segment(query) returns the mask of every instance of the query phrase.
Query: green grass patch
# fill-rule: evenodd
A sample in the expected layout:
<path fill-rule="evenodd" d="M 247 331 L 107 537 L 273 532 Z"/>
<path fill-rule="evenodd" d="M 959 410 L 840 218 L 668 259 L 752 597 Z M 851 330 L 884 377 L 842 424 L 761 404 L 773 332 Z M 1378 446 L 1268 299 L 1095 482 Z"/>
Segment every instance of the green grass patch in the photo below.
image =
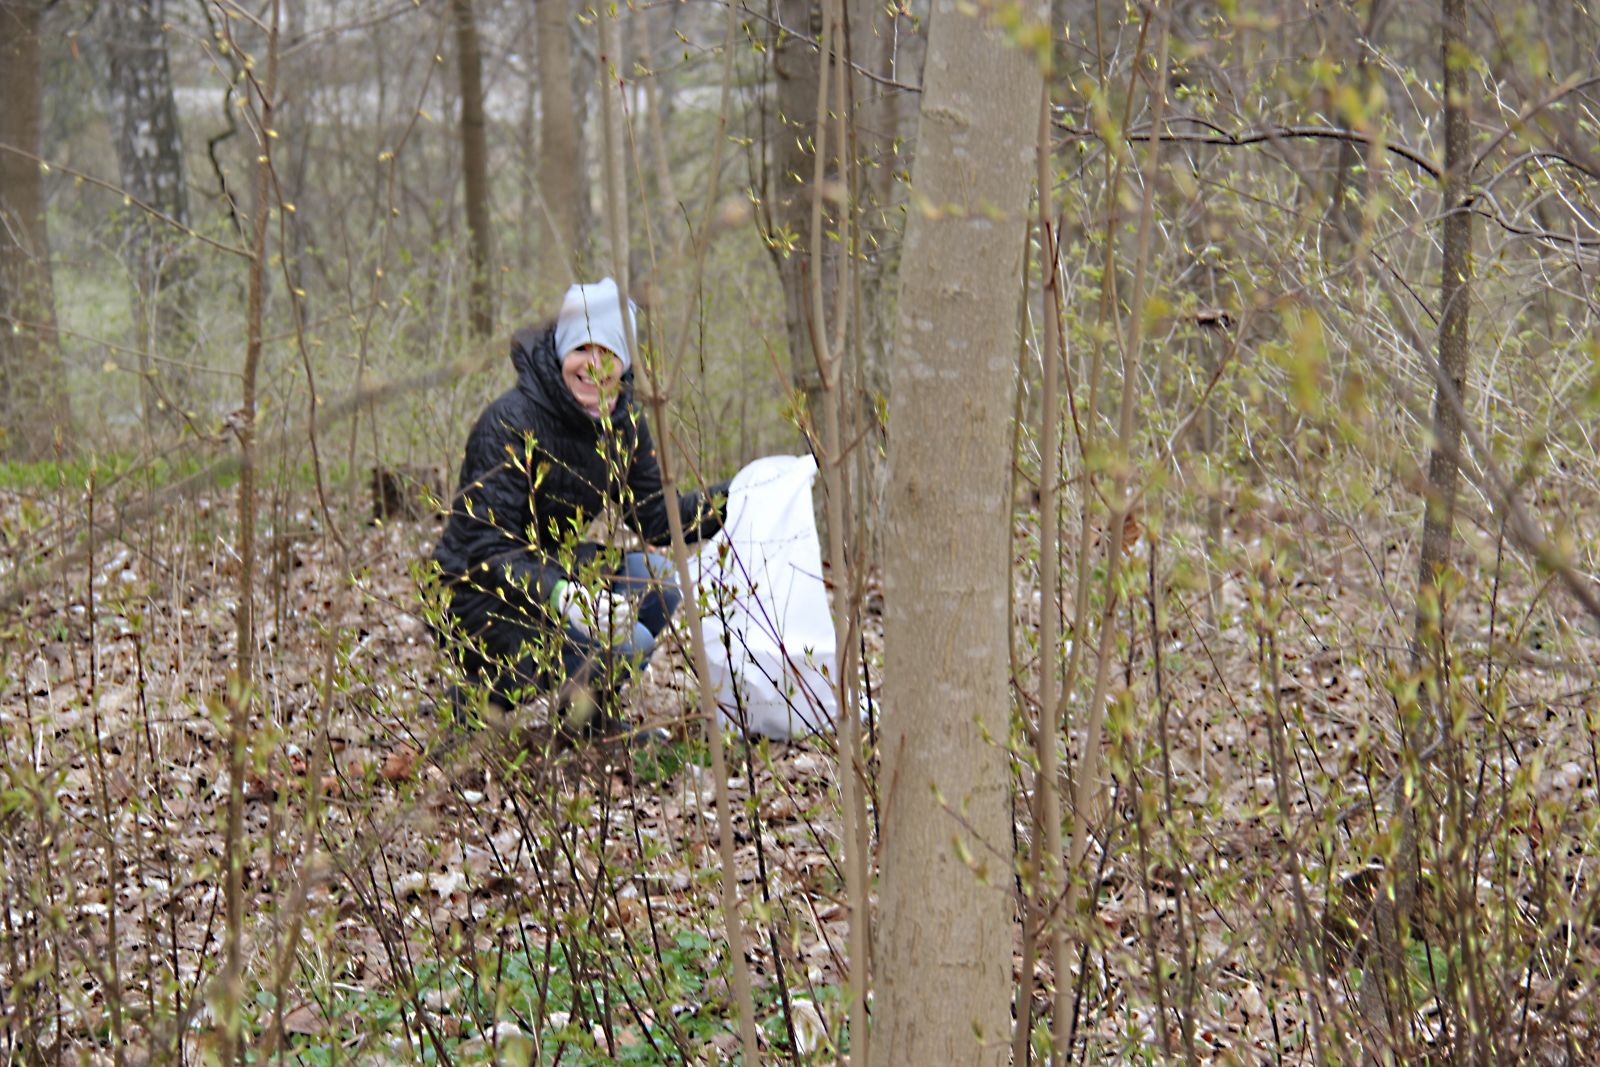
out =
<path fill-rule="evenodd" d="M 649 977 L 643 982 L 625 960 L 617 935 L 581 933 L 572 942 L 554 941 L 546 951 L 543 940 L 530 934 L 527 948 L 480 954 L 468 961 L 418 969 L 416 989 L 405 995 L 333 985 L 327 999 L 299 1006 L 301 1028 L 314 1019 L 318 1034 L 291 1034 L 291 1051 L 299 1063 L 321 1065 L 386 1055 L 424 1064 L 443 1062 L 435 1039 L 454 1063 L 530 1063 L 538 1042 L 537 1062 L 578 1067 L 608 1063 L 643 1065 L 676 1064 L 706 1048 L 717 1035 L 738 1032 L 727 995 L 727 959 L 705 935 L 690 929 L 663 935 L 659 968 L 646 940 L 632 949 L 644 955 Z M 770 986 L 757 997 L 757 1013 L 769 1041 L 781 1046 L 788 1042 L 778 991 Z M 271 996 L 263 990 L 255 1001 L 255 1030 L 260 1033 L 273 1024 Z M 816 991 L 829 1013 L 836 1009 L 840 991 L 830 986 Z M 738 1053 L 721 1062 L 740 1062 Z"/>
<path fill-rule="evenodd" d="M 236 449 L 210 448 L 144 462 L 136 451 L 93 452 L 60 459 L 33 461 L 0 461 L 0 491 L 7 490 L 35 497 L 65 489 L 72 494 L 84 493 L 92 479 L 100 489 L 119 493 L 164 487 L 209 470 L 214 470 L 207 484 L 214 489 L 229 489 L 237 484 Z M 309 458 L 284 467 L 276 456 L 267 455 L 260 460 L 258 486 L 265 493 L 287 484 L 296 491 L 314 490 L 317 476 Z M 343 462 L 324 466 L 323 479 L 330 492 L 344 493 L 349 470 Z M 370 472 L 358 471 L 358 493 L 363 503 L 369 498 Z"/>

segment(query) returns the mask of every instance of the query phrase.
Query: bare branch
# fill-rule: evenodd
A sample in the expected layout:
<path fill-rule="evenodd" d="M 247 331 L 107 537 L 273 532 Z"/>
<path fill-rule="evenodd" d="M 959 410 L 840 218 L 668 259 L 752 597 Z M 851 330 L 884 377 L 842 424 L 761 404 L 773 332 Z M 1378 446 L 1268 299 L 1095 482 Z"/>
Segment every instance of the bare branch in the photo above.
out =
<path fill-rule="evenodd" d="M 52 163 L 38 156 L 8 144 L 0 143 L 0 151 L 6 151 L 36 163 L 46 170 L 55 170 L 87 183 L 107 190 L 123 198 L 125 202 L 138 208 L 154 218 L 192 238 L 223 251 L 249 259 L 252 254 L 249 250 L 217 241 L 183 224 L 169 215 L 133 196 L 117 185 L 70 168 Z"/>
<path fill-rule="evenodd" d="M 1176 132 L 1164 128 L 1159 139 L 1179 143 L 1189 143 L 1239 147 L 1287 139 L 1319 139 L 1380 146 L 1385 150 L 1407 160 L 1434 179 L 1440 178 L 1441 172 L 1437 164 L 1424 152 L 1402 142 L 1396 142 L 1354 129 L 1326 126 L 1302 125 L 1273 125 L 1230 131 L 1195 116 L 1175 116 L 1169 122 L 1188 122 L 1202 125 L 1213 132 L 1206 134 Z M 1092 139 L 1103 140 L 1102 132 L 1090 127 L 1076 127 L 1064 122 L 1057 122 L 1055 127 L 1067 133 L 1070 140 Z M 1129 141 L 1148 141 L 1152 137 L 1149 126 L 1141 129 L 1130 129 L 1124 137 Z"/>

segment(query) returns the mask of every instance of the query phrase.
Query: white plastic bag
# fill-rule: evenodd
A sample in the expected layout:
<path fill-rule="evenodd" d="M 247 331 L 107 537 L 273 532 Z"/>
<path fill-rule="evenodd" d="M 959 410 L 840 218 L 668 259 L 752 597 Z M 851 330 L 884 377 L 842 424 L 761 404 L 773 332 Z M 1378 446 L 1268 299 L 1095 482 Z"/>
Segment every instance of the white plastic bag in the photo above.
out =
<path fill-rule="evenodd" d="M 758 459 L 741 470 L 730 485 L 725 528 L 699 552 L 697 574 L 709 661 L 723 714 L 732 727 L 782 740 L 830 728 L 834 717 L 835 630 L 826 595 L 810 489 L 817 470 L 813 457 L 774 456 Z"/>

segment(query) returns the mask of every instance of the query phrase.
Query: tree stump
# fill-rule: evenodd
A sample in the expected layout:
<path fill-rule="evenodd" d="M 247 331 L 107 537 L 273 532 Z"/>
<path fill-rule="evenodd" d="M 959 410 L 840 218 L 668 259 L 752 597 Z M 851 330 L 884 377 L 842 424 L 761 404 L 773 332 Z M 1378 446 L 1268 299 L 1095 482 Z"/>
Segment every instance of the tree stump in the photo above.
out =
<path fill-rule="evenodd" d="M 373 521 L 380 522 L 399 520 L 421 521 L 426 518 L 441 518 L 448 506 L 447 468 L 441 464 L 403 464 L 394 466 L 380 466 L 372 468 Z"/>

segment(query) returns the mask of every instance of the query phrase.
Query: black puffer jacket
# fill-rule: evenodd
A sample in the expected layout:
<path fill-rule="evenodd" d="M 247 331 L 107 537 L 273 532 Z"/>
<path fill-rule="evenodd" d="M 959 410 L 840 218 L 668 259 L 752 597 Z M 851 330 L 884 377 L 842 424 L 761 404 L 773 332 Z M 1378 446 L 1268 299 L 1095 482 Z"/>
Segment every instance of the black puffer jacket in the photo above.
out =
<path fill-rule="evenodd" d="M 573 555 L 558 554 L 610 503 L 618 506 L 627 524 L 649 544 L 665 544 L 671 539 L 660 470 L 647 422 L 633 400 L 631 369 L 623 378 L 623 393 L 607 430 L 581 408 L 563 381 L 555 349 L 553 325 L 520 329 L 511 339 L 511 359 L 517 373 L 517 385 L 490 404 L 471 430 L 450 515 L 433 555 L 456 598 L 471 590 L 503 591 L 522 586 L 544 603 L 558 583 L 595 556 L 600 546 L 583 542 Z M 713 536 L 722 525 L 718 505 L 727 497 L 725 482 L 709 490 L 710 505 L 698 490 L 679 494 L 686 539 L 692 542 Z"/>

